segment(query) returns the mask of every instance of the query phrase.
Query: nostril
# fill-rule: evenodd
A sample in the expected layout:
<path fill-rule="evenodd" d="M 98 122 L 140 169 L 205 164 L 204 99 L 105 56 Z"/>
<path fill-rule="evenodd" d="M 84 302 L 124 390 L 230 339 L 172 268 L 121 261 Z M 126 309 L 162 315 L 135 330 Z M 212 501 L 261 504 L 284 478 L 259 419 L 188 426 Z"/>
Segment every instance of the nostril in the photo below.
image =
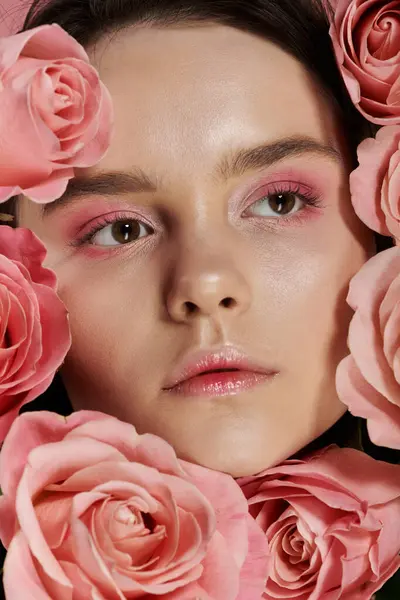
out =
<path fill-rule="evenodd" d="M 187 315 L 193 315 L 199 311 L 199 307 L 200 306 L 195 303 L 190 301 L 186 301 L 185 304 Z M 236 306 L 237 304 L 236 300 L 231 297 L 227 297 L 222 300 L 221 300 L 219 305 L 225 308 L 232 308 Z"/>
<path fill-rule="evenodd" d="M 226 308 L 230 308 L 236 306 L 236 302 L 233 298 L 229 297 L 228 297 L 226 298 L 225 298 L 221 301 L 221 305 L 225 307 Z"/>
<path fill-rule="evenodd" d="M 197 306 L 193 302 L 187 301 L 185 304 L 188 310 L 188 313 L 191 314 L 195 313 L 197 309 Z"/>

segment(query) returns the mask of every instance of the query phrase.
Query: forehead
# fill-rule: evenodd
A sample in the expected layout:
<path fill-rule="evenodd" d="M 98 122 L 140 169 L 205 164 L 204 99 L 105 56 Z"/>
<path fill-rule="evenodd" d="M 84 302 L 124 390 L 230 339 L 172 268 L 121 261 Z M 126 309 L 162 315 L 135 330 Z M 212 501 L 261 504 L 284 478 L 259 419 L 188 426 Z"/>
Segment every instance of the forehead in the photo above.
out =
<path fill-rule="evenodd" d="M 244 145 L 252 146 L 292 135 L 309 135 L 324 143 L 333 143 L 336 128 L 333 112 L 317 85 L 301 63 L 268 40 L 222 25 L 193 26 L 168 28 L 131 27 L 102 40 L 88 52 L 112 96 L 115 109 L 115 133 L 110 151 L 98 168 L 130 170 L 135 164 L 152 171 L 156 163 L 160 171 L 172 168 L 171 164 L 196 172 L 200 166 L 209 170 L 221 154 Z"/>

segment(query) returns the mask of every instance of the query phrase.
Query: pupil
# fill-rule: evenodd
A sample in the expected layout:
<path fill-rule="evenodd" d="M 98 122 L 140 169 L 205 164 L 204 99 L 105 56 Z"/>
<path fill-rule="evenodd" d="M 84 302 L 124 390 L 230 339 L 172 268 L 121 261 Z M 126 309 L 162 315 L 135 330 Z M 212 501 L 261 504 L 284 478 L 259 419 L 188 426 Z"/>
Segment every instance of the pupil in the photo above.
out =
<path fill-rule="evenodd" d="M 275 194 L 271 196 L 269 202 L 271 207 L 276 213 L 281 214 L 287 214 L 291 212 L 295 208 L 296 202 L 296 195 L 291 193 L 286 193 L 284 194 Z"/>
<path fill-rule="evenodd" d="M 112 234 L 115 240 L 119 243 L 128 243 L 136 239 L 134 235 L 138 236 L 140 232 L 140 224 L 136 221 L 127 221 L 121 222 L 121 221 L 113 224 L 112 229 Z"/>

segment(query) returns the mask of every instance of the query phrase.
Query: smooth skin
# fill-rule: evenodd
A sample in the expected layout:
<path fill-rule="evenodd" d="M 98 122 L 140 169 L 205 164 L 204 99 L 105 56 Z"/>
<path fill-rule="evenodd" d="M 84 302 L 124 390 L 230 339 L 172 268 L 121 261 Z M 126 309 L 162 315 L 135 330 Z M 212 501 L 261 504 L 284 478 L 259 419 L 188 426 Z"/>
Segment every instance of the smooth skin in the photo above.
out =
<path fill-rule="evenodd" d="M 151 432 L 168 440 L 181 458 L 238 476 L 254 474 L 291 456 L 332 426 L 346 412 L 335 391 L 335 373 L 338 362 L 347 354 L 346 339 L 351 312 L 345 301 L 350 279 L 374 251 L 373 235 L 359 222 L 351 206 L 348 183 L 350 169 L 344 139 L 335 111 L 317 83 L 299 62 L 271 42 L 232 28 L 212 24 L 162 28 L 130 27 L 87 49 L 115 103 L 115 132 L 109 152 L 95 168 L 79 170 L 77 181 L 108 172 L 123 172 L 137 179 L 100 191 L 88 186 L 46 210 L 25 198 L 20 202 L 19 225 L 31 228 L 48 247 L 47 264 L 59 277 L 59 292 L 70 313 L 73 344 L 61 373 L 74 408 L 99 410 L 133 423 L 140 433 Z M 235 396 L 187 397 L 165 392 L 162 384 L 186 353 L 193 349 L 209 349 L 231 343 L 278 372 L 273 379 Z M 257 148 L 248 161 L 232 160 L 237 152 Z M 91 227 L 103 227 L 89 239 Z M 138 175 L 147 177 L 138 189 Z"/>

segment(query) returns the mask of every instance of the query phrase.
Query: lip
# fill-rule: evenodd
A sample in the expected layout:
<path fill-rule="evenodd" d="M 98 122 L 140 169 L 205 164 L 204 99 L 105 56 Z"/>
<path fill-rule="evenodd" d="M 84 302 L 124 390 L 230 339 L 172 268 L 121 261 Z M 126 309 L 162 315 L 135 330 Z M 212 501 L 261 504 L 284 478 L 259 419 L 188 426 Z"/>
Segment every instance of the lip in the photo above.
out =
<path fill-rule="evenodd" d="M 164 383 L 163 390 L 173 392 L 190 395 L 233 395 L 266 381 L 278 373 L 277 369 L 266 365 L 246 354 L 234 346 L 224 346 L 213 350 L 202 350 L 189 353 L 178 365 Z"/>

